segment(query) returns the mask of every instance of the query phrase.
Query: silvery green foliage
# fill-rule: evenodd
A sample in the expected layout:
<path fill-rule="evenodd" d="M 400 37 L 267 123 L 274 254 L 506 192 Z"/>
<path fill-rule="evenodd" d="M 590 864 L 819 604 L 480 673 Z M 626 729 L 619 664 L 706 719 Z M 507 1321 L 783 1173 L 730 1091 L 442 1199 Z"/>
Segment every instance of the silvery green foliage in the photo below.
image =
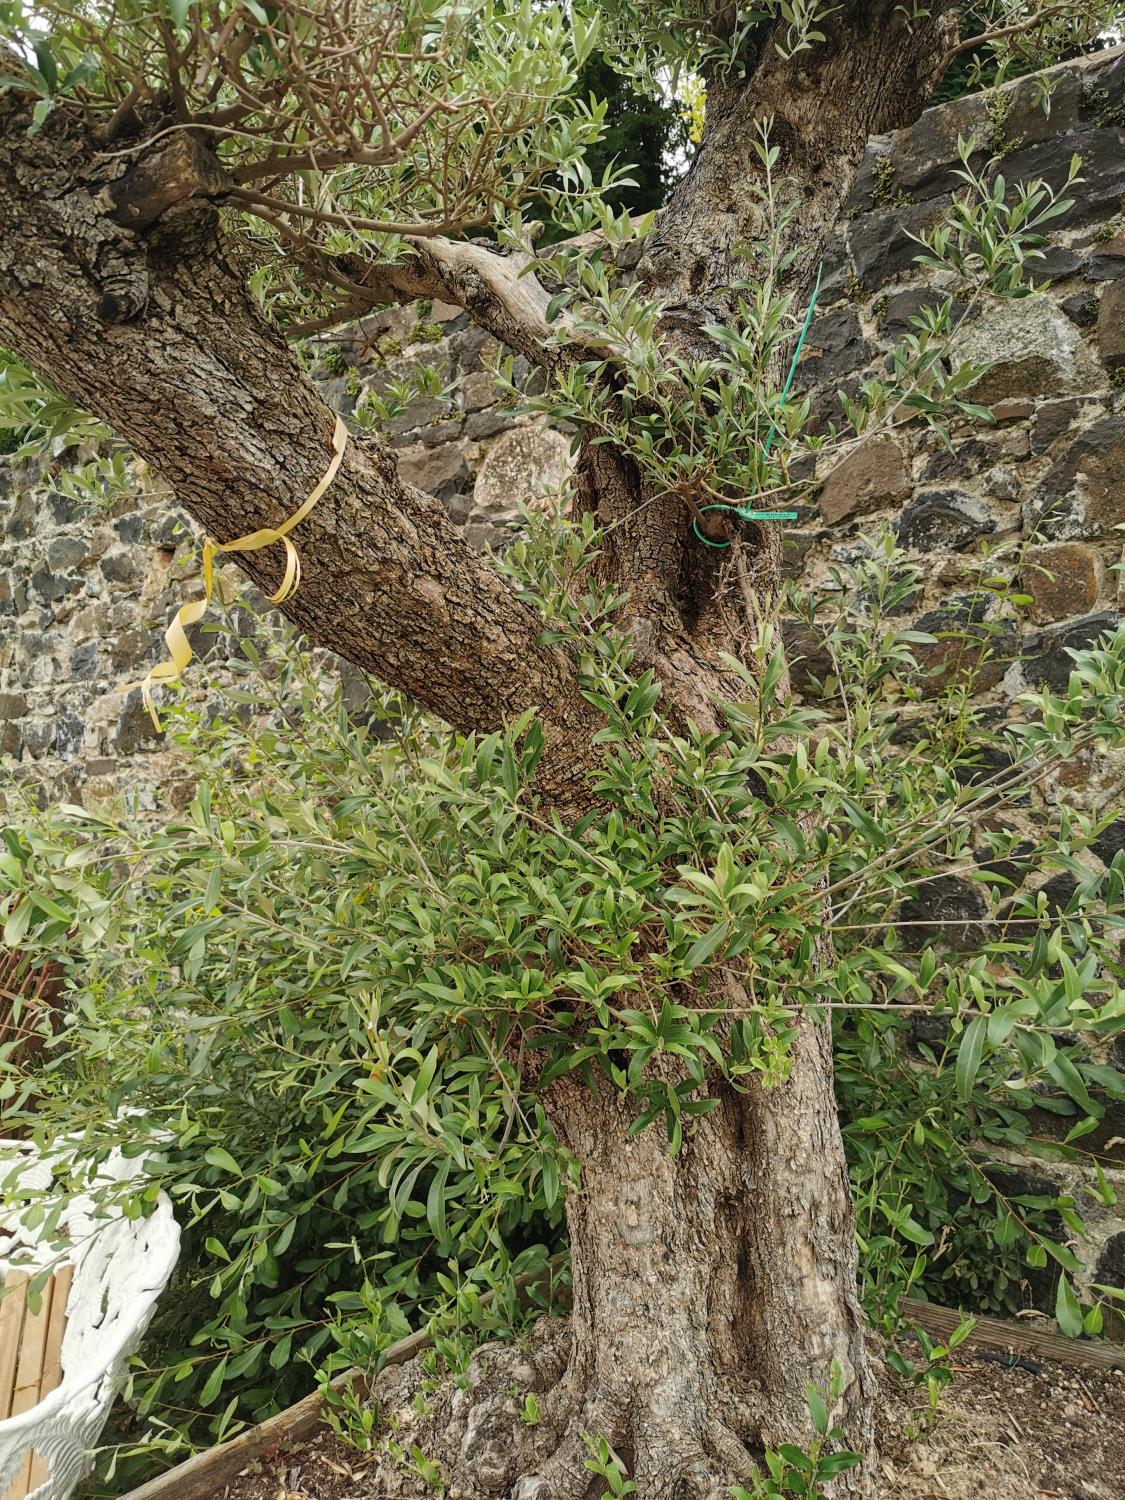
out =
<path fill-rule="evenodd" d="M 1119 0 L 1057 0 L 1053 3 L 1025 0 L 971 0 L 960 8 L 960 34 L 970 59 L 969 84 L 976 87 L 986 75 L 997 85 L 1014 75 L 1046 67 L 1070 51 L 1084 50 L 1102 38 L 1113 38 L 1120 28 L 1122 18 Z M 1051 88 L 1050 79 L 1042 85 L 1042 105 L 1049 113 Z"/>
<path fill-rule="evenodd" d="M 584 692 L 606 715 L 599 807 L 574 829 L 539 811 L 533 777 L 541 739 L 532 720 L 478 740 L 449 736 L 378 693 L 358 715 L 290 642 L 241 635 L 245 684 L 205 720 L 181 709 L 179 739 L 199 778 L 193 800 L 154 833 L 123 817 L 66 807 L 12 814 L 0 848 L 0 915 L 5 941 L 62 961 L 68 974 L 67 1023 L 34 1079 L 10 1071 L 0 1086 L 7 1116 L 42 1138 L 79 1132 L 82 1162 L 142 1146 L 137 1108 L 168 1134 L 166 1160 L 148 1186 L 169 1191 L 185 1229 L 185 1278 L 135 1380 L 148 1454 L 216 1436 L 307 1387 L 314 1364 L 366 1360 L 412 1325 L 444 1310 L 448 1358 L 458 1359 L 457 1329 L 481 1326 L 480 1292 L 542 1262 L 561 1240 L 561 1199 L 575 1169 L 552 1136 L 536 1093 L 564 1072 L 629 1093 L 638 1130 L 652 1122 L 677 1151 L 693 1117 L 713 1107 L 715 1083 L 782 1080 L 799 1006 L 831 1013 L 871 1306 L 885 1308 L 907 1287 L 955 1297 L 970 1267 L 980 1301 L 1008 1306 L 1023 1266 L 1055 1261 L 1071 1327 L 1097 1328 L 1101 1308 L 1069 1281 L 1079 1265 L 1051 1223 L 1081 1224 L 1073 1200 L 1004 1198 L 987 1178 L 991 1148 L 1026 1141 L 1033 1105 L 1070 1113 L 1072 1152 L 1122 1086 L 1101 1051 L 1125 1014 L 1119 955 L 1125 866 L 1095 876 L 1079 860 L 1101 824 L 1066 809 L 1027 859 L 1080 880 L 1065 912 L 1017 895 L 1014 920 L 999 921 L 1006 883 L 977 864 L 982 812 L 996 815 L 1078 750 L 1122 741 L 1125 632 L 1079 654 L 1067 692 L 1028 697 L 1021 725 L 988 729 L 962 688 L 935 702 L 918 691 L 913 634 L 894 629 L 892 610 L 916 580 L 888 542 L 840 581 L 835 616 L 818 611 L 837 670 L 824 709 L 798 705 L 781 690 L 782 658 L 769 627 L 721 733 L 676 734 L 662 717 L 659 689 L 613 629 L 619 601 L 586 583 L 597 531 L 535 521 L 506 564 L 552 635 L 583 651 Z M 916 924 L 896 926 L 900 903 L 949 871 L 980 885 L 991 911 L 973 953 L 949 952 Z M 948 1021 L 948 1039 L 921 1069 L 904 1060 L 900 1038 L 918 1008 Z M 1017 836 L 987 834 L 986 847 L 1002 858 Z M 504 1297 L 491 1317 L 502 1332 L 512 1316 Z M 184 1405 L 211 1413 L 191 1424 L 175 1414 Z"/>
<path fill-rule="evenodd" d="M 954 176 L 965 186 L 953 196 L 951 210 L 940 224 L 916 238 L 924 251 L 916 261 L 927 270 L 956 277 L 959 282 L 979 286 L 1001 296 L 1027 296 L 1034 288 L 1035 262 L 1043 258 L 1048 241 L 1047 226 L 1073 208 L 1074 198 L 1063 195 L 1082 184 L 1080 156 L 1072 156 L 1066 181 L 1057 188 L 1040 179 L 1013 185 L 1009 202 L 1009 187 L 997 157 L 979 167 L 973 165 L 981 144 L 974 135 L 957 141 L 962 167 Z"/>
<path fill-rule="evenodd" d="M 841 394 L 842 423 L 826 436 L 807 433 L 808 403 L 783 397 L 775 369 L 793 347 L 806 310 L 787 279 L 794 253 L 787 240 L 796 206 L 793 183 L 778 173 L 779 153 L 767 118 L 757 125 L 761 180 L 747 185 L 760 207 L 760 236 L 741 247 L 747 277 L 731 289 L 732 315 L 701 330 L 712 342 L 705 358 L 679 356 L 660 335 L 662 306 L 614 277 L 613 256 L 629 241 L 652 231 L 653 215 L 634 221 L 611 201 L 628 165 L 614 166 L 595 182 L 584 155 L 602 129 L 604 106 L 571 96 L 580 63 L 625 24 L 653 27 L 652 56 L 698 63 L 704 29 L 694 4 L 668 14 L 628 3 L 564 16 L 554 7 L 492 2 L 475 22 L 464 6 L 417 0 L 394 19 L 410 62 L 393 66 L 399 124 L 409 131 L 410 107 L 448 83 L 444 104 L 403 157 L 374 167 L 352 159 L 318 173 L 325 224 L 296 221 L 328 258 L 371 253 L 392 261 L 408 253 L 406 219 L 421 233 L 490 223 L 502 248 L 531 250 L 540 224 L 533 211 L 574 236 L 598 232 L 604 248 L 558 245 L 538 257 L 538 274 L 559 289 L 549 309 L 560 354 L 553 384 L 524 407 L 578 423 L 581 430 L 630 454 L 652 485 L 681 492 L 691 505 L 785 495 L 792 463 L 807 451 L 836 447 L 920 415 L 939 430 L 952 415 L 989 415 L 966 394 L 981 371 L 957 358 L 953 292 L 963 299 L 1030 291 L 1049 223 L 1072 206 L 1065 191 L 1080 183 L 1077 159 L 1065 184 L 1006 183 L 996 160 L 977 166 L 976 141 L 962 141 L 963 184 L 943 222 L 923 237 L 919 262 L 944 275 L 950 296 L 914 319 L 886 378 L 868 379 L 854 398 Z M 64 482 L 80 498 L 127 488 L 127 462 L 103 427 L 9 355 L 0 371 L 0 429 L 17 434 L 23 456 L 97 444 L 96 455 Z M 120 0 L 110 8 L 135 22 L 68 86 L 89 94 L 91 107 L 110 105 L 129 77 L 153 89 L 170 66 L 152 8 Z M 277 258 L 284 247 L 247 204 L 247 216 L 227 215 L 256 268 L 250 280 L 262 304 L 283 322 L 318 305 L 316 293 Z M 36 88 L 69 76 L 78 44 L 107 6 L 80 15 L 60 5 L 51 35 L 42 34 L 43 17 L 9 5 L 8 29 L 26 32 Z M 725 47 L 743 46 L 754 28 L 780 17 L 798 51 L 823 39 L 817 24 L 838 7 L 803 0 L 741 11 Z M 296 86 L 268 120 L 244 119 L 237 138 L 216 148 L 232 171 L 258 172 L 266 127 L 284 134 L 300 119 L 301 93 Z M 336 155 L 371 153 L 372 121 L 359 108 Z M 241 0 L 222 0 L 209 10 L 254 37 L 255 8 Z M 489 161 L 474 190 L 450 194 L 467 169 L 463 154 Z M 192 30 L 198 6 L 174 6 L 173 22 Z M 266 48 L 253 80 L 264 86 L 273 78 Z M 199 41 L 201 77 L 220 64 Z M 371 407 L 362 417 L 377 424 L 389 414 Z M 366 39 L 373 57 L 382 57 L 378 40 Z M 446 77 L 463 53 L 466 68 Z M 608 378 L 618 399 L 603 398 Z"/>
<path fill-rule="evenodd" d="M 832 18 L 848 8 L 841 0 L 757 0 L 749 5 L 716 5 L 707 0 L 675 0 L 670 4 L 657 4 L 650 0 L 612 0 L 595 8 L 602 20 L 601 41 L 618 69 L 631 72 L 651 88 L 659 88 L 668 73 L 742 71 L 747 55 L 755 55 L 765 41 L 783 59 L 797 57 L 823 43 Z M 960 39 L 972 61 L 971 84 L 976 87 L 984 76 L 1000 83 L 1012 73 L 1046 66 L 1071 49 L 1082 49 L 1121 24 L 1118 0 L 1063 0 L 1047 5 L 1038 0 L 969 0 L 955 7 Z M 909 27 L 932 17 L 937 7 L 932 0 L 902 0 L 895 13 Z"/>
<path fill-rule="evenodd" d="M 79 6 L 64 0 L 0 3 L 0 42 L 7 43 L 0 90 L 15 89 L 35 97 L 31 133 L 38 132 L 62 101 L 85 108 L 110 149 L 146 110 L 160 120 L 159 138 L 182 127 L 197 130 L 226 173 L 224 228 L 262 301 L 282 324 L 306 321 L 334 308 L 357 258 L 393 264 L 411 255 L 411 238 L 489 230 L 546 188 L 556 198 L 575 191 L 586 151 L 602 134 L 607 104 L 581 94 L 578 76 L 596 41 L 597 24 L 562 4 L 533 4 L 528 0 L 395 0 L 354 7 L 264 6 L 253 0 L 96 0 Z M 605 179 L 610 185 L 625 175 L 615 167 Z"/>

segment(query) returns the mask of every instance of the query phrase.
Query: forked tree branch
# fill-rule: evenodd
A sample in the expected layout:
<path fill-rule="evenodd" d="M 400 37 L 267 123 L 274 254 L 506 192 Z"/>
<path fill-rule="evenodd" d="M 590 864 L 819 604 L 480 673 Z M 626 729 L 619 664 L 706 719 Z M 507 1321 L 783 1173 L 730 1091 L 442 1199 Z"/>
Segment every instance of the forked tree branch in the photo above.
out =
<path fill-rule="evenodd" d="M 343 295 L 347 315 L 354 316 L 376 305 L 430 298 L 459 306 L 501 341 L 541 366 L 549 362 L 547 344 L 551 331 L 545 314 L 551 297 L 534 275 L 534 257 L 518 252 L 502 254 L 487 247 L 434 234 L 404 236 L 411 253 L 400 261 L 367 261 L 355 254 L 336 258 L 292 226 L 284 215 L 289 206 L 232 187 L 227 174 L 196 132 L 175 131 L 163 137 L 102 190 L 114 221 L 126 229 L 145 230 L 173 205 L 194 198 L 235 205 L 262 219 L 284 240 L 292 255 L 325 284 L 335 286 Z M 317 328 L 329 327 L 340 318 L 318 320 Z M 413 226 L 396 226 L 409 232 Z"/>

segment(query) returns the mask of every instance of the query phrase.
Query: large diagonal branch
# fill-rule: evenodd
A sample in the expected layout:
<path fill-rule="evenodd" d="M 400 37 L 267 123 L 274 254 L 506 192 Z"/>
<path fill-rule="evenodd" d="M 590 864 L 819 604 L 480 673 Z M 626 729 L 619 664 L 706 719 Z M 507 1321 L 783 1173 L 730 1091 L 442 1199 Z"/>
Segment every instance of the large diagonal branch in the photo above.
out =
<path fill-rule="evenodd" d="M 30 103 L 14 94 L 0 99 L 0 338 L 77 403 L 105 420 L 170 485 L 180 503 L 210 534 L 223 541 L 287 519 L 327 468 L 334 417 L 278 333 L 267 324 L 221 251 L 215 207 L 190 189 L 194 164 L 183 153 L 151 156 L 125 174 L 101 157 L 77 113 L 55 110 L 38 136 L 28 137 Z M 374 438 L 357 437 L 349 442 L 338 477 L 293 535 L 303 563 L 303 583 L 285 611 L 314 643 L 337 651 L 463 730 L 492 730 L 528 708 L 539 707 L 549 739 L 542 778 L 551 798 L 566 803 L 580 781 L 593 723 L 566 653 L 537 643 L 543 622 L 490 563 L 472 550 L 436 501 L 401 482 L 390 450 Z M 281 568 L 280 548 L 240 556 L 239 563 L 258 584 L 275 587 Z"/>

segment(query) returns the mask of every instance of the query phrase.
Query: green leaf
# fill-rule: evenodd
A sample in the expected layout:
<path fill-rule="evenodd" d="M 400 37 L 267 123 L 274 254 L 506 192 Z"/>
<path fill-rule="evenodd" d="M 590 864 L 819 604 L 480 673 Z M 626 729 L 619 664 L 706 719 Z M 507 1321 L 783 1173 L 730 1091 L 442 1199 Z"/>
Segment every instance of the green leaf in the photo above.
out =
<path fill-rule="evenodd" d="M 896 1227 L 901 1235 L 912 1243 L 925 1247 L 931 1246 L 934 1242 L 934 1235 L 920 1223 L 911 1214 L 905 1213 L 896 1222 Z"/>
<path fill-rule="evenodd" d="M 427 1222 L 435 1239 L 441 1241 L 446 1234 L 445 1217 L 445 1192 L 452 1164 L 452 1158 L 446 1158 L 439 1166 L 431 1182 L 427 1196 L 426 1209 Z"/>
<path fill-rule="evenodd" d="M 36 103 L 32 112 L 32 121 L 27 133 L 29 137 L 37 135 L 51 112 L 54 102 L 48 98 L 41 98 Z"/>
<path fill-rule="evenodd" d="M 693 969 L 701 966 L 708 960 L 727 938 L 730 928 L 730 921 L 724 921 L 711 928 L 694 942 L 683 960 L 686 968 Z"/>
<path fill-rule="evenodd" d="M 225 1148 L 218 1146 L 212 1146 L 207 1149 L 203 1159 L 212 1166 L 236 1176 L 242 1176 L 241 1169 L 235 1159 Z"/>
<path fill-rule="evenodd" d="M 97 59 L 91 54 L 85 54 L 68 72 L 61 82 L 59 92 L 64 93 L 77 86 L 88 81 L 97 71 Z"/>
<path fill-rule="evenodd" d="M 438 1052 L 436 1046 L 430 1049 L 417 1074 L 412 1091 L 411 1102 L 416 1105 L 428 1094 L 435 1075 L 438 1063 Z"/>
<path fill-rule="evenodd" d="M 1094 1104 L 1076 1067 L 1066 1055 L 1060 1052 L 1056 1054 L 1048 1065 L 1046 1071 L 1053 1081 L 1088 1114 L 1098 1116 L 1102 1113 L 1100 1107 Z"/>
<path fill-rule="evenodd" d="M 1055 1317 L 1061 1332 L 1068 1337 L 1077 1338 L 1083 1333 L 1083 1317 L 1081 1308 L 1069 1278 L 1064 1274 L 1060 1275 L 1056 1291 L 1055 1310 Z"/>
<path fill-rule="evenodd" d="M 25 899 L 16 904 L 6 920 L 3 931 L 3 943 L 5 947 L 12 949 L 18 948 L 27 933 L 33 909 L 31 902 Z"/>
<path fill-rule="evenodd" d="M 200 1394 L 199 1400 L 204 1407 L 209 1406 L 216 1398 L 221 1390 L 226 1374 L 229 1356 L 224 1355 L 222 1359 L 215 1365 Z"/>
<path fill-rule="evenodd" d="M 572 42 L 576 64 L 580 67 L 586 62 L 598 38 L 600 30 L 600 18 L 596 9 L 587 16 L 582 6 L 574 5 L 570 9 Z"/>
<path fill-rule="evenodd" d="M 973 1020 L 963 1034 L 958 1052 L 955 1073 L 956 1092 L 963 1101 L 971 1097 L 981 1061 L 986 1034 L 987 1018 L 982 1016 Z"/>
<path fill-rule="evenodd" d="M 810 1415 L 816 1432 L 822 1436 L 827 1433 L 829 1425 L 829 1414 L 822 1395 L 813 1384 L 807 1384 L 805 1393 Z"/>
<path fill-rule="evenodd" d="M 841 1453 L 827 1455 L 819 1459 L 817 1467 L 817 1478 L 829 1478 L 856 1467 L 862 1460 L 862 1455 L 852 1452 L 839 1452 Z"/>
<path fill-rule="evenodd" d="M 33 42 L 33 47 L 40 72 L 44 80 L 48 93 L 53 94 L 57 91 L 58 81 L 58 69 L 47 38 L 36 38 Z"/>

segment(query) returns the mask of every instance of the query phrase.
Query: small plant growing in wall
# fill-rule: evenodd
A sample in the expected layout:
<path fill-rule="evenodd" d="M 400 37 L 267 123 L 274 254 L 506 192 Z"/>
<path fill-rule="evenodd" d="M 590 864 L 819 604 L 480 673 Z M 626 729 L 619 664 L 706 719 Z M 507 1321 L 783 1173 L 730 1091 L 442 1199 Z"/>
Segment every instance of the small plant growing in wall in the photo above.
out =
<path fill-rule="evenodd" d="M 342 349 L 338 344 L 331 344 L 320 351 L 319 358 L 320 368 L 329 376 L 340 378 L 346 376 L 350 367 Z"/>
<path fill-rule="evenodd" d="M 1094 84 L 1086 84 L 1083 88 L 1081 97 L 1083 109 L 1092 115 L 1096 124 L 1102 128 L 1125 126 L 1125 102 L 1114 100 L 1106 89 Z"/>
<path fill-rule="evenodd" d="M 989 93 L 986 107 L 987 123 L 985 134 L 985 143 L 990 153 L 997 158 L 1003 158 L 1013 153 L 1020 143 L 1007 135 L 1007 127 L 1014 101 L 1014 96 L 1011 92 L 996 88 Z"/>
<path fill-rule="evenodd" d="M 874 164 L 872 171 L 873 186 L 872 191 L 872 200 L 875 207 L 879 209 L 908 206 L 914 201 L 908 193 L 894 187 L 895 165 L 889 156 L 880 156 Z"/>

